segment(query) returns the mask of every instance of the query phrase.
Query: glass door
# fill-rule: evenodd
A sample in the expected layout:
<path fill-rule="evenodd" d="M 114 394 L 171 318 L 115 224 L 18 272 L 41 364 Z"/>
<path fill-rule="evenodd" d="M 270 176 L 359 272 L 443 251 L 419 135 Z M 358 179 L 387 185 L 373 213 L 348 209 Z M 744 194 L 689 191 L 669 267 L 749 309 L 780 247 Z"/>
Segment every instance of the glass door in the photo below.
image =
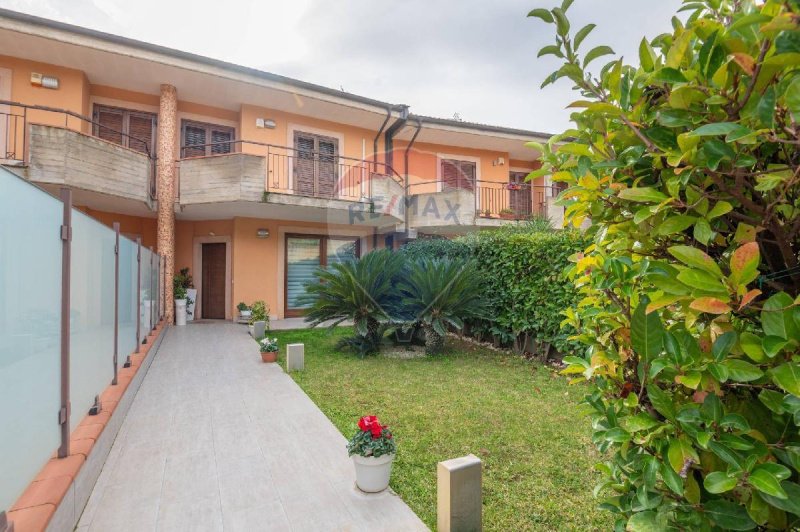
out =
<path fill-rule="evenodd" d="M 287 235 L 286 240 L 285 301 L 285 316 L 301 316 L 305 307 L 298 302 L 298 298 L 305 293 L 305 285 L 315 279 L 314 273 L 317 268 L 356 259 L 359 255 L 359 242 L 357 238 L 351 237 L 335 237 L 304 235 Z"/>

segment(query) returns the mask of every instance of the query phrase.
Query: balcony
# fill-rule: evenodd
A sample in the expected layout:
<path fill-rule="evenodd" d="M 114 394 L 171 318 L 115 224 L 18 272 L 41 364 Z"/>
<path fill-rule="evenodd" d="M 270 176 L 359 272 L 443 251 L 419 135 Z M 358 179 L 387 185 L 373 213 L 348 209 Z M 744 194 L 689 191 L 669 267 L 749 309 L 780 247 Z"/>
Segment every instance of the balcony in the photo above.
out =
<path fill-rule="evenodd" d="M 145 151 L 138 151 L 83 133 L 95 127 L 104 127 L 81 115 L 59 109 L 0 101 L 0 105 L 8 108 L 7 112 L 0 112 L 0 144 L 4 145 L 3 164 L 16 173 L 52 192 L 64 187 L 72 188 L 76 204 L 88 206 L 98 210 L 113 210 L 119 212 L 144 215 L 153 210 L 155 191 L 155 165 L 146 145 L 139 140 Z M 125 137 L 123 132 L 113 132 Z"/>
<path fill-rule="evenodd" d="M 466 182 L 457 187 L 443 187 L 442 183 L 437 181 L 410 184 L 408 203 L 410 226 L 423 232 L 446 234 L 453 234 L 469 230 L 501 226 L 508 223 L 529 220 L 535 217 L 548 217 L 550 213 L 548 207 L 553 195 L 551 187 L 526 184 L 514 184 L 479 180 Z"/>
<path fill-rule="evenodd" d="M 185 157 L 178 161 L 179 173 L 179 188 L 178 210 L 186 217 L 209 218 L 239 216 L 375 226 L 392 226 L 403 222 L 402 206 L 405 195 L 402 179 L 387 166 L 368 161 L 248 141 L 235 141 L 185 147 L 184 150 L 223 145 L 233 152 L 194 157 Z"/>

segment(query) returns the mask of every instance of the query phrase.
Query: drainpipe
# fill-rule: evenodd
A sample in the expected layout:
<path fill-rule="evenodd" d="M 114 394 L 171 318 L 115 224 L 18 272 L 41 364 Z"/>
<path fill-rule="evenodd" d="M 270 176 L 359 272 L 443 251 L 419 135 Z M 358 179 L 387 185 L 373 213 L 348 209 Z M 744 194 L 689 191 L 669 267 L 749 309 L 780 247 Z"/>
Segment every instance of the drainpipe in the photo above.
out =
<path fill-rule="evenodd" d="M 409 156 L 410 150 L 414 144 L 422 128 L 422 120 L 418 117 L 414 117 L 416 124 L 416 129 L 411 139 L 404 152 L 404 172 L 405 192 L 406 198 L 409 193 Z M 409 232 L 408 208 L 404 208 L 405 241 L 407 241 Z"/>
<path fill-rule="evenodd" d="M 373 143 L 373 172 L 377 173 L 378 153 L 378 143 L 380 136 L 383 132 L 386 125 L 391 117 L 392 107 L 387 104 L 386 111 L 386 116 L 380 128 L 377 132 L 374 138 Z"/>
<path fill-rule="evenodd" d="M 385 152 L 385 163 L 391 167 L 393 167 L 393 138 L 396 133 L 405 126 L 408 118 L 408 112 L 409 108 L 406 104 L 401 106 L 399 106 L 400 114 L 399 118 L 384 132 L 385 146 L 384 145 Z"/>

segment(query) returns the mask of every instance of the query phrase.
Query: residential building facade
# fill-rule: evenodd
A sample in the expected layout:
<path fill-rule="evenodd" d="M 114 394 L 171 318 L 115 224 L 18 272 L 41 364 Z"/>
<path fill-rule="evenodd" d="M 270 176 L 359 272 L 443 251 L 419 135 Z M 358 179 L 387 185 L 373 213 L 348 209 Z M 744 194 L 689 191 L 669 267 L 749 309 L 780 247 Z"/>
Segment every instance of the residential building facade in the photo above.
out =
<path fill-rule="evenodd" d="M 546 177 L 527 182 L 526 175 L 537 167 L 538 153 L 524 143 L 546 137 L 535 132 L 414 115 L 406 105 L 391 104 L 212 59 L 1 9 L 0 14 L 0 164 L 53 193 L 66 186 L 73 191 L 73 203 L 86 213 L 109 225 L 118 222 L 124 235 L 137 238 L 165 258 L 165 279 L 188 267 L 197 289 L 196 318 L 234 319 L 238 301 L 266 300 L 273 318 L 302 315 L 298 297 L 316 269 L 379 248 L 395 248 L 408 239 L 434 235 L 451 236 L 544 214 L 559 225 L 563 212 L 553 204 L 556 193 Z M 171 283 L 165 282 L 166 300 L 171 300 Z M 171 321 L 172 305 L 166 305 L 167 319 Z"/>

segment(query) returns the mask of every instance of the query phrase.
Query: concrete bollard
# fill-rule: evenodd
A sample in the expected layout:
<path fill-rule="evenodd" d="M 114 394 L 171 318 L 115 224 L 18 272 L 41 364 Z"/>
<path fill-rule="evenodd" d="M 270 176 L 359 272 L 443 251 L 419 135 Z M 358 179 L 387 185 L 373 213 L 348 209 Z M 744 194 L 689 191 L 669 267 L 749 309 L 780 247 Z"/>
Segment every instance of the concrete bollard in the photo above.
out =
<path fill-rule="evenodd" d="M 482 464 L 480 459 L 471 454 L 464 457 L 456 458 L 438 463 L 437 470 L 437 527 L 440 532 L 470 532 L 482 530 Z"/>
<path fill-rule="evenodd" d="M 295 344 L 287 344 L 287 371 L 304 370 L 304 344 L 300 343 Z"/>
<path fill-rule="evenodd" d="M 253 338 L 258 341 L 259 341 L 265 336 L 266 332 L 266 321 L 257 321 L 253 323 Z"/>

